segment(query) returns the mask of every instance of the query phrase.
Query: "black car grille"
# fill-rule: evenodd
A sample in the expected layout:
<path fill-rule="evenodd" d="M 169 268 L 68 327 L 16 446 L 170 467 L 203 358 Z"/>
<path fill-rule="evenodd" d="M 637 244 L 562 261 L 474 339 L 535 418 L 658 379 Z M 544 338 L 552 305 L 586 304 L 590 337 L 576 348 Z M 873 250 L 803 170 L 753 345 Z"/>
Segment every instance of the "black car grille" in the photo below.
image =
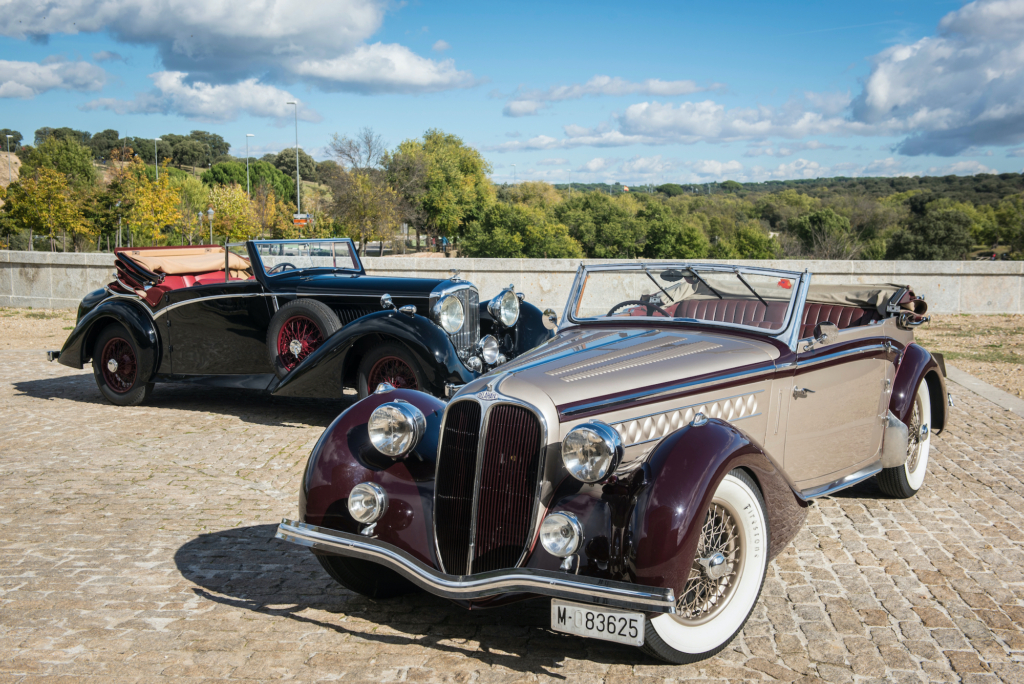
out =
<path fill-rule="evenodd" d="M 515 566 L 532 541 L 534 505 L 538 480 L 542 445 L 540 422 L 531 410 L 517 405 L 499 404 L 491 408 L 485 435 L 480 434 L 480 405 L 474 400 L 465 400 L 453 404 L 447 412 L 437 467 L 434 523 L 439 555 L 445 570 L 448 574 L 463 575 Z M 475 482 L 479 439 L 484 439 L 479 480 Z M 476 503 L 475 541 L 472 522 L 474 499 Z M 469 567 L 470 545 L 474 561 Z"/>
<path fill-rule="evenodd" d="M 380 307 L 366 307 L 355 305 L 350 305 L 346 306 L 334 306 L 334 310 L 343 326 L 347 325 L 362 317 L 380 310 Z"/>
<path fill-rule="evenodd" d="M 452 294 L 462 302 L 465 312 L 465 319 L 462 328 L 450 336 L 453 344 L 457 351 L 464 351 L 471 352 L 475 351 L 480 338 L 479 294 L 475 288 L 464 288 Z"/>

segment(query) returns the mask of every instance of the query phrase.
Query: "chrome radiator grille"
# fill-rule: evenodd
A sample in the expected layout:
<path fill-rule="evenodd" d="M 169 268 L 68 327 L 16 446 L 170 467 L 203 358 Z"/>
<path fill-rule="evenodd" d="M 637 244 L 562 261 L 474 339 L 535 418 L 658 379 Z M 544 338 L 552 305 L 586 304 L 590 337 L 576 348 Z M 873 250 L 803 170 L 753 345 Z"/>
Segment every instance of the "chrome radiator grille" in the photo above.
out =
<path fill-rule="evenodd" d="M 480 338 L 479 296 L 476 288 L 468 287 L 453 293 L 462 303 L 465 311 L 465 320 L 461 329 L 450 336 L 453 344 L 457 351 L 467 351 L 471 352 L 475 350 Z"/>
<path fill-rule="evenodd" d="M 542 434 L 539 419 L 528 408 L 510 404 L 493 404 L 486 418 L 486 434 L 480 435 L 480 406 L 473 399 L 454 403 L 447 413 L 437 465 L 434 524 L 438 552 L 445 571 L 450 574 L 463 575 L 516 566 L 532 540 L 534 506 L 540 467 Z"/>

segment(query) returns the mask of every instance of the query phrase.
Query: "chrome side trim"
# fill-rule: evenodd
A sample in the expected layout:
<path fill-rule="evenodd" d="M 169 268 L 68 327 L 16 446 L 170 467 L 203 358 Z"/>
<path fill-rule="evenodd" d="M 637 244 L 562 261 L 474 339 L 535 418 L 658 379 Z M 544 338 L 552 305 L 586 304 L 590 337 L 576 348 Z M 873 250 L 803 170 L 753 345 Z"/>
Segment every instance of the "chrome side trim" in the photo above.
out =
<path fill-rule="evenodd" d="M 882 351 L 888 349 L 886 344 L 878 343 L 836 352 L 804 361 L 798 360 L 796 366 L 798 370 L 815 366 L 824 363 L 856 354 L 862 354 L 868 352 Z"/>
<path fill-rule="evenodd" d="M 399 573 L 426 591 L 452 600 L 470 600 L 512 593 L 530 593 L 631 610 L 661 613 L 675 613 L 675 598 L 673 589 L 652 587 L 625 582 L 580 576 L 561 572 L 523 568 L 493 571 L 470 576 L 455 576 L 436 571 L 400 549 L 381 541 L 284 519 L 274 537 L 324 553 L 360 558 L 381 564 Z"/>
<path fill-rule="evenodd" d="M 238 298 L 265 297 L 273 297 L 274 295 L 263 293 L 236 293 L 238 294 L 214 295 L 194 298 L 166 306 L 153 314 L 153 318 L 157 318 L 170 311 L 185 305 L 221 299 Z"/>
<path fill-rule="evenodd" d="M 881 461 L 876 461 L 860 470 L 829 483 L 796 492 L 799 497 L 804 501 L 823 496 L 829 495 L 843 489 L 850 487 L 875 475 L 882 470 Z"/>

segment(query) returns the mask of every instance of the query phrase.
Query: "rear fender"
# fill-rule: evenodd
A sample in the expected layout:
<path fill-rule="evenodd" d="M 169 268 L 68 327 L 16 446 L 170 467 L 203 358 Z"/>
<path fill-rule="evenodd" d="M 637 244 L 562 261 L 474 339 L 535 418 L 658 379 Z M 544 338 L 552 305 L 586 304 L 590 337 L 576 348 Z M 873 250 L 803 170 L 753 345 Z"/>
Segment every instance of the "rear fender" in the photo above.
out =
<path fill-rule="evenodd" d="M 673 587 L 678 593 L 685 586 L 692 566 L 704 519 L 718 485 L 729 472 L 737 468 L 745 469 L 759 486 L 768 511 L 769 545 L 754 552 L 767 553 L 769 559 L 778 554 L 798 532 L 806 516 L 807 504 L 799 499 L 780 469 L 758 445 L 737 428 L 719 419 L 713 419 L 702 425 L 682 428 L 665 439 L 644 465 L 646 485 L 638 494 L 630 528 L 631 534 L 624 551 L 627 569 L 633 581 L 650 586 Z"/>
<path fill-rule="evenodd" d="M 425 372 L 429 393 L 443 396 L 446 383 L 462 385 L 477 376 L 463 366 L 448 336 L 435 324 L 423 316 L 409 315 L 392 310 L 385 310 L 364 316 L 342 328 L 305 359 L 272 390 L 274 395 L 335 398 L 342 395 L 344 379 L 354 372 L 361 358 L 358 352 L 367 343 L 375 344 L 388 339 L 396 340 L 406 346 Z"/>
<path fill-rule="evenodd" d="M 347 499 L 352 487 L 363 482 L 374 482 L 384 489 L 388 497 L 388 508 L 374 528 L 374 537 L 404 550 L 433 567 L 437 567 L 433 544 L 433 524 L 432 520 L 433 488 L 440 423 L 445 406 L 443 402 L 423 392 L 396 389 L 385 393 L 373 394 L 349 407 L 328 427 L 312 450 L 300 488 L 299 515 L 303 522 L 346 532 L 359 533 L 365 526 L 356 522 L 348 512 Z M 369 440 L 367 426 L 371 413 L 382 404 L 400 399 L 416 406 L 426 417 L 427 426 L 421 442 L 404 459 L 396 461 L 379 453 Z"/>
<path fill-rule="evenodd" d="M 931 429 L 940 433 L 946 425 L 947 411 L 947 393 L 944 376 L 940 366 L 933 356 L 924 348 L 916 344 L 910 344 L 904 350 L 895 378 L 889 404 L 889 410 L 904 424 L 908 423 L 911 414 L 916 393 L 922 381 L 927 381 L 931 406 Z"/>
<path fill-rule="evenodd" d="M 160 356 L 160 341 L 153 318 L 143 308 L 144 304 L 125 298 L 117 297 L 105 300 L 82 316 L 69 336 L 62 349 L 59 358 L 60 363 L 67 366 L 80 369 L 91 360 L 95 339 L 105 326 L 115 322 L 122 325 L 127 331 L 139 353 L 139 376 L 146 381 L 150 380 L 157 370 L 157 363 Z"/>

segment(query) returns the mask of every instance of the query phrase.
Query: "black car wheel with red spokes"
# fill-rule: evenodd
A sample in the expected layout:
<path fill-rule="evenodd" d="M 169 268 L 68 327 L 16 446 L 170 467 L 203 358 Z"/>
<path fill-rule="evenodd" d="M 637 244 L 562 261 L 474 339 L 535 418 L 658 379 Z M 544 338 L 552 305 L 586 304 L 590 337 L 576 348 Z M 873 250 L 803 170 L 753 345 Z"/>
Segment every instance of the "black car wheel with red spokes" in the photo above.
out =
<path fill-rule="evenodd" d="M 140 379 L 141 370 L 139 352 L 132 338 L 124 327 L 115 323 L 103 329 L 95 342 L 92 362 L 95 379 L 98 387 L 105 398 L 116 405 L 131 406 L 141 404 L 152 390 L 153 384 Z"/>
<path fill-rule="evenodd" d="M 292 371 L 330 337 L 342 327 L 337 315 L 327 306 L 321 302 L 310 299 L 297 299 L 282 306 L 272 319 L 268 330 L 267 345 L 271 363 L 278 376 L 282 378 Z"/>
<path fill-rule="evenodd" d="M 366 354 L 360 362 L 358 374 L 358 385 L 359 397 L 362 398 L 373 392 L 381 383 L 387 383 L 396 388 L 417 390 L 425 387 L 424 375 L 420 364 L 409 350 L 401 343 L 390 341 L 377 346 Z"/>

